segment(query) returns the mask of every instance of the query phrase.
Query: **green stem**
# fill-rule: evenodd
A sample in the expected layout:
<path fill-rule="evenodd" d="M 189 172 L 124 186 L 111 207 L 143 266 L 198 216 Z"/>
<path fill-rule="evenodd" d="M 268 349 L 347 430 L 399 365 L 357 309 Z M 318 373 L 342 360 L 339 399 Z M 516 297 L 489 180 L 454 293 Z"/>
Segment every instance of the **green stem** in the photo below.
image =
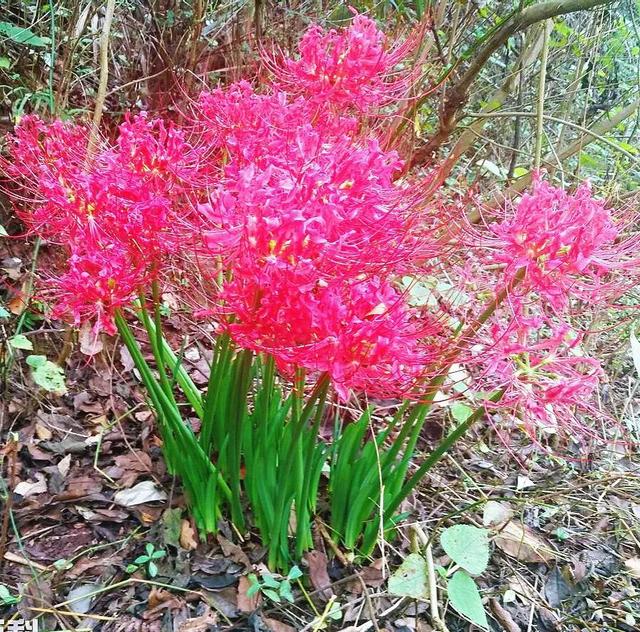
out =
<path fill-rule="evenodd" d="M 193 453 L 177 455 L 182 458 L 181 465 L 186 467 L 192 459 L 203 466 L 208 474 L 216 476 L 218 480 L 217 484 L 222 491 L 227 500 L 231 500 L 231 490 L 214 465 L 200 448 L 191 430 L 185 425 L 175 404 L 168 399 L 144 358 L 129 326 L 122 313 L 117 313 L 115 317 L 116 325 L 125 345 L 132 357 L 134 362 L 140 373 L 143 382 L 148 392 L 153 406 L 162 423 L 175 432 L 183 443 Z M 190 457 L 185 460 L 186 456 Z"/>

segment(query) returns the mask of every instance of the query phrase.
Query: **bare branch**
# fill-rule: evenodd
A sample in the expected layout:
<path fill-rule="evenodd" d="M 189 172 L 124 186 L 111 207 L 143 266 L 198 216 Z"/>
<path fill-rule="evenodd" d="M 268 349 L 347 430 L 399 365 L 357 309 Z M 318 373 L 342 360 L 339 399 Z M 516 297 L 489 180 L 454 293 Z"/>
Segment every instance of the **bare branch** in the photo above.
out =
<path fill-rule="evenodd" d="M 484 66 L 496 50 L 505 44 L 512 35 L 523 31 L 535 24 L 557 16 L 610 4 L 615 0 L 552 0 L 542 3 L 527 7 L 509 17 L 474 55 L 469 66 L 460 78 L 448 91 L 448 95 L 441 114 L 439 128 L 435 135 L 420 149 L 415 153 L 411 162 L 411 167 L 424 163 L 449 137 L 455 128 L 457 114 L 467 101 L 469 89 Z"/>

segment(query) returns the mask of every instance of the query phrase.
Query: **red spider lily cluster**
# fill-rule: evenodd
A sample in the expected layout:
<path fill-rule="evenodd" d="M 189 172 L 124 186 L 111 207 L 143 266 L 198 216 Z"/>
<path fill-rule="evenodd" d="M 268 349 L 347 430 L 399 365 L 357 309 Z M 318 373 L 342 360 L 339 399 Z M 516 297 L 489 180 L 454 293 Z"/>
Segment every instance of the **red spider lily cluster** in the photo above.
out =
<path fill-rule="evenodd" d="M 286 375 L 299 369 L 328 374 L 343 399 L 353 390 L 375 397 L 417 397 L 428 380 L 443 372 L 443 357 L 463 367 L 469 391 L 504 391 L 500 406 L 523 420 L 554 431 L 588 401 L 601 375 L 597 361 L 584 355 L 579 321 L 571 313 L 577 299 L 585 313 L 624 291 L 622 277 L 636 267 L 637 240 L 625 240 L 616 216 L 583 185 L 573 194 L 538 179 L 517 204 L 491 210 L 492 221 L 468 226 L 465 205 L 423 195 L 425 175 L 402 175 L 403 161 L 382 135 L 392 102 L 407 102 L 411 85 L 410 44 L 392 47 L 372 20 L 357 14 L 347 29 L 327 32 L 313 25 L 302 38 L 297 56 L 267 63 L 272 79 L 259 85 L 242 82 L 200 94 L 187 126 L 181 127 L 139 114 L 120 125 L 115 143 L 105 142 L 89 157 L 86 127 L 25 117 L 8 142 L 3 170 L 23 188 L 13 196 L 28 229 L 67 251 L 65 268 L 42 279 L 54 313 L 113 333 L 115 312 L 128 306 L 162 276 L 177 251 L 196 253 L 201 274 L 216 280 L 206 308 L 241 347 L 271 354 Z M 445 388 L 456 386 L 451 376 Z"/>
<path fill-rule="evenodd" d="M 183 132 L 140 114 L 119 127 L 119 137 L 113 146 L 104 145 L 91 157 L 88 152 L 89 134 L 86 126 L 57 122 L 46 124 L 34 116 L 24 117 L 9 140 L 3 170 L 24 188 L 22 196 L 16 199 L 19 214 L 32 232 L 64 249 L 66 262 L 62 271 L 53 271 L 45 281 L 45 296 L 53 301 L 53 316 L 69 316 L 76 324 L 91 320 L 96 328 L 115 333 L 113 317 L 117 310 L 130 306 L 135 299 L 160 273 L 167 255 L 183 244 L 187 232 L 185 222 L 190 212 L 186 183 L 200 175 L 195 168 L 199 161 L 195 151 L 185 142 Z"/>

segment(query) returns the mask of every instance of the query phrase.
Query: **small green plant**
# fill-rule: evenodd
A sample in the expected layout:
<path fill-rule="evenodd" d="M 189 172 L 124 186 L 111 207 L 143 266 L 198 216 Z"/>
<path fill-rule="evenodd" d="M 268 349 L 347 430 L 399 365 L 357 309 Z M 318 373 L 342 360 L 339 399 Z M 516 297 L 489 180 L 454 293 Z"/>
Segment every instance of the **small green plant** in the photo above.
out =
<path fill-rule="evenodd" d="M 277 579 L 275 575 L 267 571 L 260 572 L 260 578 L 255 574 L 249 574 L 248 578 L 251 584 L 247 592 L 248 597 L 253 596 L 260 592 L 267 598 L 277 603 L 281 603 L 283 599 L 292 603 L 294 599 L 291 587 L 291 582 L 299 579 L 303 574 L 298 566 L 293 566 L 287 575 L 282 579 Z"/>
<path fill-rule="evenodd" d="M 332 596 L 321 614 L 314 619 L 311 625 L 313 632 L 329 629 L 332 623 L 332 622 L 339 621 L 342 617 L 342 612 L 341 607 L 335 596 Z"/>
<path fill-rule="evenodd" d="M 144 567 L 147 575 L 150 579 L 156 577 L 158 573 L 158 568 L 156 564 L 156 561 L 165 557 L 166 555 L 166 551 L 162 549 L 155 549 L 155 546 L 151 543 L 146 543 L 145 548 L 145 554 L 139 556 L 130 564 L 125 569 L 127 573 L 133 573 Z"/>
<path fill-rule="evenodd" d="M 489 560 L 489 543 L 487 530 L 468 525 L 455 525 L 444 530 L 440 537 L 441 547 L 452 561 L 448 568 L 440 566 L 430 567 L 425 556 L 418 552 L 412 553 L 406 557 L 402 564 L 389 579 L 389 592 L 395 595 L 427 600 L 432 598 L 428 583 L 429 574 L 436 571 L 446 586 L 447 595 L 451 605 L 456 612 L 484 630 L 489 629 L 486 613 L 474 577 L 485 571 Z"/>
<path fill-rule="evenodd" d="M 489 543 L 487 530 L 468 525 L 455 525 L 444 530 L 440 537 L 440 544 L 447 555 L 451 558 L 452 562 L 449 569 L 439 568 L 438 572 L 445 579 L 447 587 L 447 594 L 452 607 L 461 615 L 483 629 L 488 629 L 488 623 L 486 615 L 478 588 L 472 576 L 477 576 L 485 571 L 489 560 Z"/>
<path fill-rule="evenodd" d="M 7 606 L 14 605 L 20 602 L 22 598 L 21 595 L 13 595 L 7 586 L 3 584 L 0 584 L 0 605 Z"/>

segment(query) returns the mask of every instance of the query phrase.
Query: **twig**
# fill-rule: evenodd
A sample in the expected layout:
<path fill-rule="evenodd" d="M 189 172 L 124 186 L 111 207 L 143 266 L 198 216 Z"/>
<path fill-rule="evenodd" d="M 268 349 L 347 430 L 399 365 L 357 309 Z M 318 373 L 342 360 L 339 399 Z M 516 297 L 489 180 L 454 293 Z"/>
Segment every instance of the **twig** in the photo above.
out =
<path fill-rule="evenodd" d="M 17 442 L 10 436 L 5 449 L 5 458 L 8 462 L 7 469 L 6 499 L 4 505 L 4 510 L 0 532 L 0 570 L 3 568 L 4 562 L 9 554 L 6 550 L 8 538 L 9 523 L 12 510 L 12 499 L 13 489 L 15 485 L 17 454 Z"/>
<path fill-rule="evenodd" d="M 432 551 L 432 546 L 428 537 L 419 525 L 413 525 L 412 529 L 420 542 L 420 544 L 424 549 L 424 554 L 427 566 L 427 574 L 429 594 L 430 612 L 433 626 L 441 632 L 450 632 L 440 615 L 438 605 L 438 601 L 437 584 L 435 574 L 435 568 Z"/>
<path fill-rule="evenodd" d="M 512 13 L 481 46 L 473 56 L 472 61 L 455 85 L 448 89 L 448 96 L 440 118 L 439 130 L 414 155 L 411 162 L 412 168 L 425 162 L 448 139 L 455 129 L 457 114 L 463 107 L 467 101 L 470 88 L 485 65 L 496 51 L 508 41 L 510 37 L 535 24 L 563 14 L 590 9 L 603 5 L 609 4 L 614 0 L 550 0 L 550 1 L 532 5 Z"/>
<path fill-rule="evenodd" d="M 538 171 L 540 167 L 542 154 L 542 144 L 544 133 L 544 105 L 546 85 L 546 75 L 548 56 L 550 31 L 553 27 L 553 20 L 547 20 L 543 28 L 543 45 L 542 49 L 540 74 L 538 88 L 538 96 L 536 118 L 536 129 L 534 159 L 534 170 Z"/>
<path fill-rule="evenodd" d="M 97 147 L 99 135 L 99 128 L 102 116 L 105 101 L 108 82 L 109 68 L 109 60 L 108 56 L 110 31 L 115 9 L 115 0 L 107 0 L 106 12 L 100 39 L 100 75 L 92 123 L 87 151 L 87 162 L 90 162 Z"/>

